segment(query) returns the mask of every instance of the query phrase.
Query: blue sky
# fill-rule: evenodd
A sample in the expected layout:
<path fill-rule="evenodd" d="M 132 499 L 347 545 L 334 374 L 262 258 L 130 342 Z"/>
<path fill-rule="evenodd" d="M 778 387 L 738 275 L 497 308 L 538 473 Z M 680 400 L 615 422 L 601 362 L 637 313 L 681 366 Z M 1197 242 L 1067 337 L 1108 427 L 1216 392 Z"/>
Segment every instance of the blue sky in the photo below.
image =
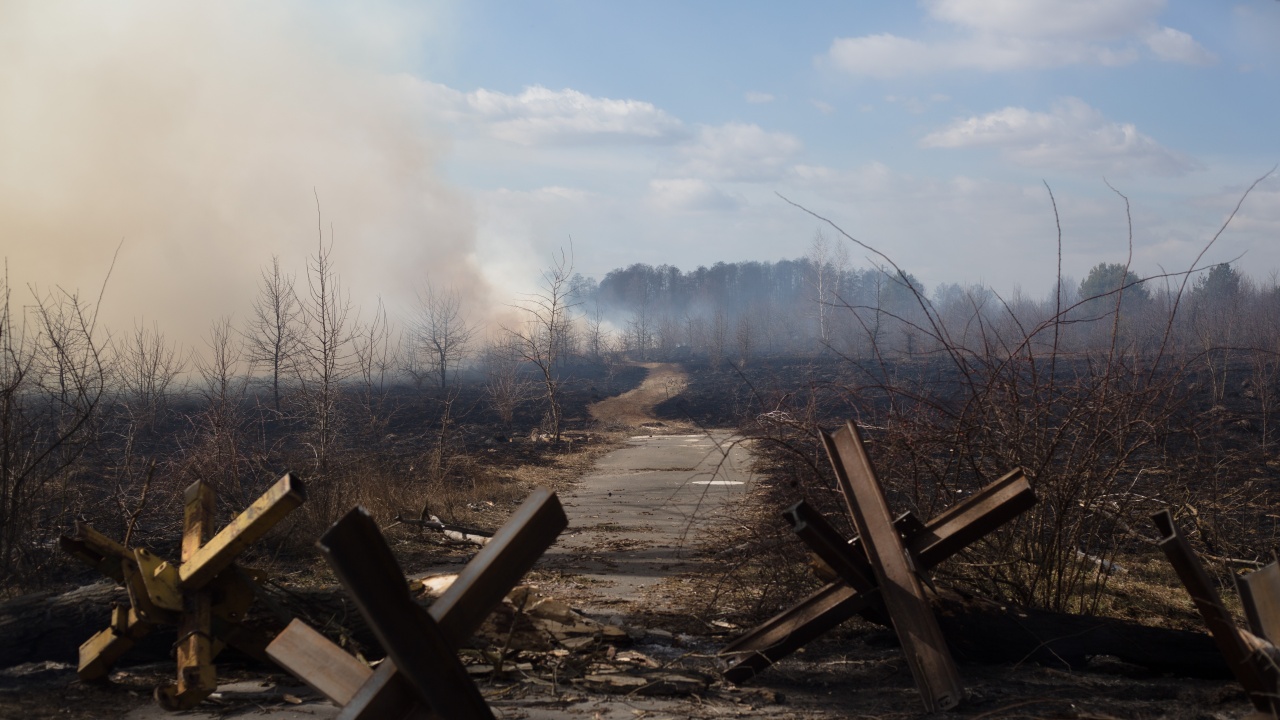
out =
<path fill-rule="evenodd" d="M 1055 193 L 1063 227 L 1063 272 L 1079 281 L 1096 262 L 1123 262 L 1127 253 L 1126 209 L 1107 181 L 1132 200 L 1135 269 L 1141 274 L 1188 269 L 1249 184 L 1280 161 L 1280 3 L 1275 0 L 931 0 L 891 3 L 463 1 L 273 2 L 174 3 L 160 0 L 14 0 L 0 6 L 0 255 L 9 261 L 11 287 L 59 285 L 96 293 L 117 246 L 121 251 L 103 307 L 114 328 L 151 320 L 195 346 L 209 318 L 246 316 L 262 268 L 275 255 L 301 281 L 317 240 L 317 211 L 354 304 L 367 310 L 380 298 L 394 315 L 406 319 L 425 284 L 460 286 L 472 308 L 502 308 L 533 285 L 555 252 L 572 244 L 576 269 L 594 277 L 635 262 L 693 267 L 718 261 L 772 260 L 804 256 L 820 223 L 778 198 L 785 195 L 887 253 L 931 288 L 943 282 L 986 282 L 1000 291 L 1047 295 L 1056 269 L 1056 230 L 1045 182 Z M 1280 266 L 1280 180 L 1273 174 L 1262 182 L 1202 264 L 1232 260 L 1263 282 Z"/>
<path fill-rule="evenodd" d="M 636 261 L 690 266 L 724 260 L 801 256 L 818 224 L 776 198 L 778 192 L 835 221 L 854 236 L 880 247 L 929 282 L 979 281 L 1041 293 L 1053 279 L 1055 230 L 1044 181 L 1056 192 L 1065 232 L 1067 273 L 1080 277 L 1097 260 L 1124 261 L 1124 207 L 1104 178 L 1134 202 L 1136 268 L 1149 273 L 1188 266 L 1245 186 L 1280 160 L 1275 121 L 1280 96 L 1280 2 L 1204 3 L 1133 0 L 1064 3 L 950 0 L 918 3 L 469 3 L 441 11 L 453 38 L 419 60 L 419 77 L 461 95 L 445 176 L 475 193 L 481 206 L 480 251 L 496 250 L 525 264 L 573 235 L 579 268 L 598 275 L 614 266 Z M 1280 194 L 1274 176 L 1250 199 L 1240 223 L 1209 253 L 1211 262 L 1244 255 L 1252 271 L 1280 268 Z"/>

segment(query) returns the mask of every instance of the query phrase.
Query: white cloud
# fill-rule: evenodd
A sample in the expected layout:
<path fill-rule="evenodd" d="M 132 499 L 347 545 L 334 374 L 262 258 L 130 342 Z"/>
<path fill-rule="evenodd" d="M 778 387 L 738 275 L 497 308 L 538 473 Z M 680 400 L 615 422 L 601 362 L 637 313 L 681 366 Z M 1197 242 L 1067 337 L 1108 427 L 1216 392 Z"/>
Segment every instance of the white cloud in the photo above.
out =
<path fill-rule="evenodd" d="M 1077 98 L 1067 98 L 1056 103 L 1049 113 L 1036 112 L 1020 107 L 1007 107 L 988 114 L 957 120 L 944 129 L 926 135 L 919 143 L 923 148 L 997 147 L 1007 159 L 1024 166 L 1121 176 L 1131 174 L 1179 175 L 1196 168 L 1196 164 L 1184 155 L 1163 146 L 1150 137 L 1137 131 L 1133 124 L 1109 121 L 1097 110 Z"/>
<path fill-rule="evenodd" d="M 671 179 L 654 179 L 649 182 L 648 202 L 657 209 L 669 212 L 701 212 L 733 210 L 739 205 L 738 201 L 702 179 L 688 178 L 675 178 Z"/>
<path fill-rule="evenodd" d="M 1187 33 L 1168 27 L 1162 27 L 1148 35 L 1145 41 L 1150 50 L 1159 58 L 1166 61 L 1194 65 L 1209 65 L 1217 62 L 1217 57 L 1198 43 Z"/>
<path fill-rule="evenodd" d="M 804 147 L 801 141 L 788 133 L 767 131 L 754 124 L 729 123 L 721 126 L 705 126 L 701 128 L 695 141 L 681 150 L 685 160 L 680 169 L 682 175 L 730 181 L 766 181 L 778 178 Z"/>
<path fill-rule="evenodd" d="M 771 103 L 775 100 L 775 96 L 769 93 L 757 91 L 747 91 L 744 96 L 747 102 L 753 104 L 766 104 Z"/>
<path fill-rule="evenodd" d="M 979 32 L 1030 38 L 1066 38 L 1090 40 L 1119 38 L 1137 31 L 1154 21 L 1166 4 L 1164 0 L 1072 0 L 1066 3 L 1059 0 L 932 0 L 928 4 L 930 17 Z"/>
<path fill-rule="evenodd" d="M 825 115 L 830 115 L 835 112 L 835 108 L 830 104 L 821 100 L 815 99 L 810 101 L 815 109 Z"/>
<path fill-rule="evenodd" d="M 683 124 L 676 118 L 648 102 L 630 99 L 597 98 L 573 89 L 553 90 L 537 85 L 526 87 L 518 96 L 482 88 L 465 94 L 443 85 L 427 82 L 419 82 L 426 102 L 449 120 L 480 123 L 494 137 L 522 145 L 563 144 L 593 142 L 671 142 L 683 135 Z"/>
<path fill-rule="evenodd" d="M 1158 25 L 1155 20 L 1165 7 L 1165 0 L 1076 0 L 1066 3 L 1055 0 L 932 0 L 927 5 L 930 17 L 950 27 L 951 35 L 932 43 L 887 33 L 835 39 L 820 62 L 848 74 L 882 79 L 952 70 L 1006 71 L 1079 65 L 1117 66 L 1134 62 L 1140 57 L 1139 48 L 1145 45 L 1156 60 L 1204 65 L 1217 59 L 1187 33 Z"/>
<path fill-rule="evenodd" d="M 885 102 L 892 104 L 899 104 L 912 114 L 923 114 L 932 104 L 946 102 L 950 100 L 949 95 L 934 93 L 926 99 L 910 96 L 902 96 L 890 95 L 885 97 Z"/>
<path fill-rule="evenodd" d="M 1052 40 L 1029 40 L 1013 37 L 964 38 L 960 40 L 931 44 L 887 34 L 851 38 L 837 38 L 822 61 L 835 68 L 849 74 L 883 79 L 951 70 L 1001 71 L 1083 64 L 1114 66 L 1133 62 L 1138 54 L 1130 48 L 1113 48 L 1097 44 Z"/>

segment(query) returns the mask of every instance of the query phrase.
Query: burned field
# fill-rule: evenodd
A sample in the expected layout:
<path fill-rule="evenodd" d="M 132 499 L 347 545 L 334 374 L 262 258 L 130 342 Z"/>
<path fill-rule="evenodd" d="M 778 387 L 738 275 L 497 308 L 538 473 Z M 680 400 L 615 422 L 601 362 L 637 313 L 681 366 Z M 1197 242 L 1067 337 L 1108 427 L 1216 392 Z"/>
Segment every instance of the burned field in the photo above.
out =
<path fill-rule="evenodd" d="M 1195 376 L 1179 378 L 1183 393 L 1129 406 L 1144 421 L 1169 413 L 1157 440 L 1134 435 L 1132 452 L 1107 435 L 1096 452 L 1065 456 L 1095 484 L 1054 487 L 1070 475 L 1016 462 L 1038 447 L 1028 438 L 1001 451 L 977 430 L 946 425 L 944 409 L 919 403 L 924 385 L 965 387 L 923 363 L 877 366 L 892 373 L 868 383 L 868 372 L 840 359 L 763 359 L 744 368 L 718 370 L 688 362 L 688 377 L 643 396 L 652 414 L 628 413 L 630 432 L 670 433 L 736 425 L 755 458 L 755 478 L 745 498 L 692 540 L 694 567 L 650 589 L 648 600 L 605 605 L 562 565 L 534 569 L 454 654 L 496 717 L 611 717 L 638 712 L 671 717 L 911 717 L 924 710 L 918 688 L 942 671 L 914 667 L 894 631 L 896 603 L 845 610 L 772 662 L 735 672 L 734 649 L 758 627 L 826 587 L 848 582 L 847 555 L 826 557 L 792 528 L 823 517 L 834 540 L 861 534 L 820 437 L 856 417 L 889 511 L 910 511 L 936 536 L 938 520 L 979 496 L 1010 467 L 1022 467 L 1037 504 L 1018 507 L 937 558 L 902 532 L 924 582 L 919 591 L 959 674 L 938 697 L 962 717 L 1235 717 L 1252 707 L 1160 549 L 1149 515 L 1169 506 L 1238 626 L 1247 626 L 1232 577 L 1267 564 L 1274 544 L 1275 472 L 1254 434 L 1259 420 L 1247 394 L 1247 367 L 1229 372 L 1225 405 L 1198 399 Z M 439 486 L 421 480 L 416 494 L 393 494 L 390 482 L 332 500 L 370 504 L 417 602 L 430 609 L 440 596 L 432 578 L 461 569 L 477 549 L 412 522 L 433 514 L 449 525 L 494 529 L 506 522 L 534 485 L 565 491 L 628 426 L 605 427 L 586 409 L 593 401 L 637 387 L 646 367 L 618 372 L 613 385 L 588 379 L 568 393 L 565 440 L 560 443 L 511 431 L 536 419 L 481 422 L 482 413 L 460 414 Z M 91 575 L 62 570 L 51 590 L 6 604 L 5 713 L 34 717 L 119 717 L 147 706 L 152 687 L 172 681 L 174 633 L 158 633 L 132 649 L 103 686 L 74 681 L 75 645 L 103 627 L 109 604 L 130 602 L 124 590 L 100 584 L 62 594 Z M 279 634 L 285 616 L 303 619 L 349 657 L 374 660 L 385 655 L 379 634 L 305 541 L 314 520 L 302 517 L 268 535 L 245 556 L 273 573 L 250 619 Z M 249 655 L 228 651 L 217 660 L 219 679 L 230 683 L 199 708 L 234 716 L 324 705 L 315 691 Z M 411 477 L 434 458 L 421 450 L 441 427 L 406 411 L 384 429 L 383 463 Z M 134 544 L 174 542 L 181 506 L 170 503 L 171 517 L 136 522 Z M 58 633 L 14 634 L 38 606 L 45 619 L 63 622 L 60 653 L 49 652 Z M 863 566 L 859 582 L 876 584 L 875 573 Z M 635 549 L 625 542 L 607 550 L 621 555 Z M 1208 480 L 1190 473 L 1215 468 Z"/>

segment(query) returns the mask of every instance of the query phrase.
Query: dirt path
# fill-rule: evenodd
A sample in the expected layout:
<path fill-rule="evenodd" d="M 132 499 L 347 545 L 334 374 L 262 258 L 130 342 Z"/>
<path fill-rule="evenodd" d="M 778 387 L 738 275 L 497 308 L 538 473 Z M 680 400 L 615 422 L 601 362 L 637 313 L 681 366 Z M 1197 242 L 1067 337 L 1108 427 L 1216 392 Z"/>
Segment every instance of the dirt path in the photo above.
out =
<path fill-rule="evenodd" d="M 741 497 L 751 481 L 748 448 L 728 430 L 693 432 L 684 425 L 660 421 L 652 415 L 655 405 L 683 391 L 688 379 L 680 366 L 666 363 L 646 363 L 649 375 L 637 389 L 592 405 L 591 412 L 598 422 L 632 432 L 625 446 L 600 458 L 587 475 L 562 497 L 571 524 L 547 555 L 544 565 L 572 576 L 569 582 L 588 589 L 580 594 L 592 604 L 613 605 L 643 601 L 647 592 L 669 578 L 699 569 L 691 548 L 694 538 L 713 524 L 728 503 Z M 660 594 L 649 598 L 650 606 L 669 596 Z"/>
<path fill-rule="evenodd" d="M 650 372 L 639 387 L 620 395 L 604 399 L 588 408 L 592 418 L 606 427 L 636 430 L 652 430 L 665 428 L 671 431 L 692 431 L 691 427 L 657 420 L 652 414 L 656 405 L 680 394 L 688 384 L 687 375 L 679 365 L 671 363 L 640 363 Z"/>

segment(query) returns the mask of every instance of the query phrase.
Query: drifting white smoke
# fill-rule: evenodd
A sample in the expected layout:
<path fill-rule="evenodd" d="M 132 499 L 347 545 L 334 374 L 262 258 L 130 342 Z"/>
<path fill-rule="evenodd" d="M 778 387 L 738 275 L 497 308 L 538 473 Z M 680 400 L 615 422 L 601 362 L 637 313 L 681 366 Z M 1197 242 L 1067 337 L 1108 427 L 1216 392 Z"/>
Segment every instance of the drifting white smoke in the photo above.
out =
<path fill-rule="evenodd" d="M 337 236 L 332 257 L 354 304 L 370 309 L 379 294 L 394 312 L 407 306 L 425 280 L 457 286 L 474 307 L 488 300 L 473 254 L 474 222 L 469 201 L 440 181 L 434 168 L 446 142 L 405 70 L 433 31 L 430 13 L 387 5 L 340 6 L 313 2 L 76 2 L 22 0 L 0 3 L 0 256 L 7 258 L 15 302 L 26 302 L 28 284 L 58 285 L 94 299 L 120 239 L 124 241 L 99 319 L 116 333 L 128 332 L 139 318 L 157 322 L 169 337 L 198 348 L 211 320 L 226 313 L 241 321 L 249 312 L 260 270 L 275 253 L 304 289 L 305 258 L 317 248 L 315 189 L 320 198 L 327 241 L 331 223 Z"/>

